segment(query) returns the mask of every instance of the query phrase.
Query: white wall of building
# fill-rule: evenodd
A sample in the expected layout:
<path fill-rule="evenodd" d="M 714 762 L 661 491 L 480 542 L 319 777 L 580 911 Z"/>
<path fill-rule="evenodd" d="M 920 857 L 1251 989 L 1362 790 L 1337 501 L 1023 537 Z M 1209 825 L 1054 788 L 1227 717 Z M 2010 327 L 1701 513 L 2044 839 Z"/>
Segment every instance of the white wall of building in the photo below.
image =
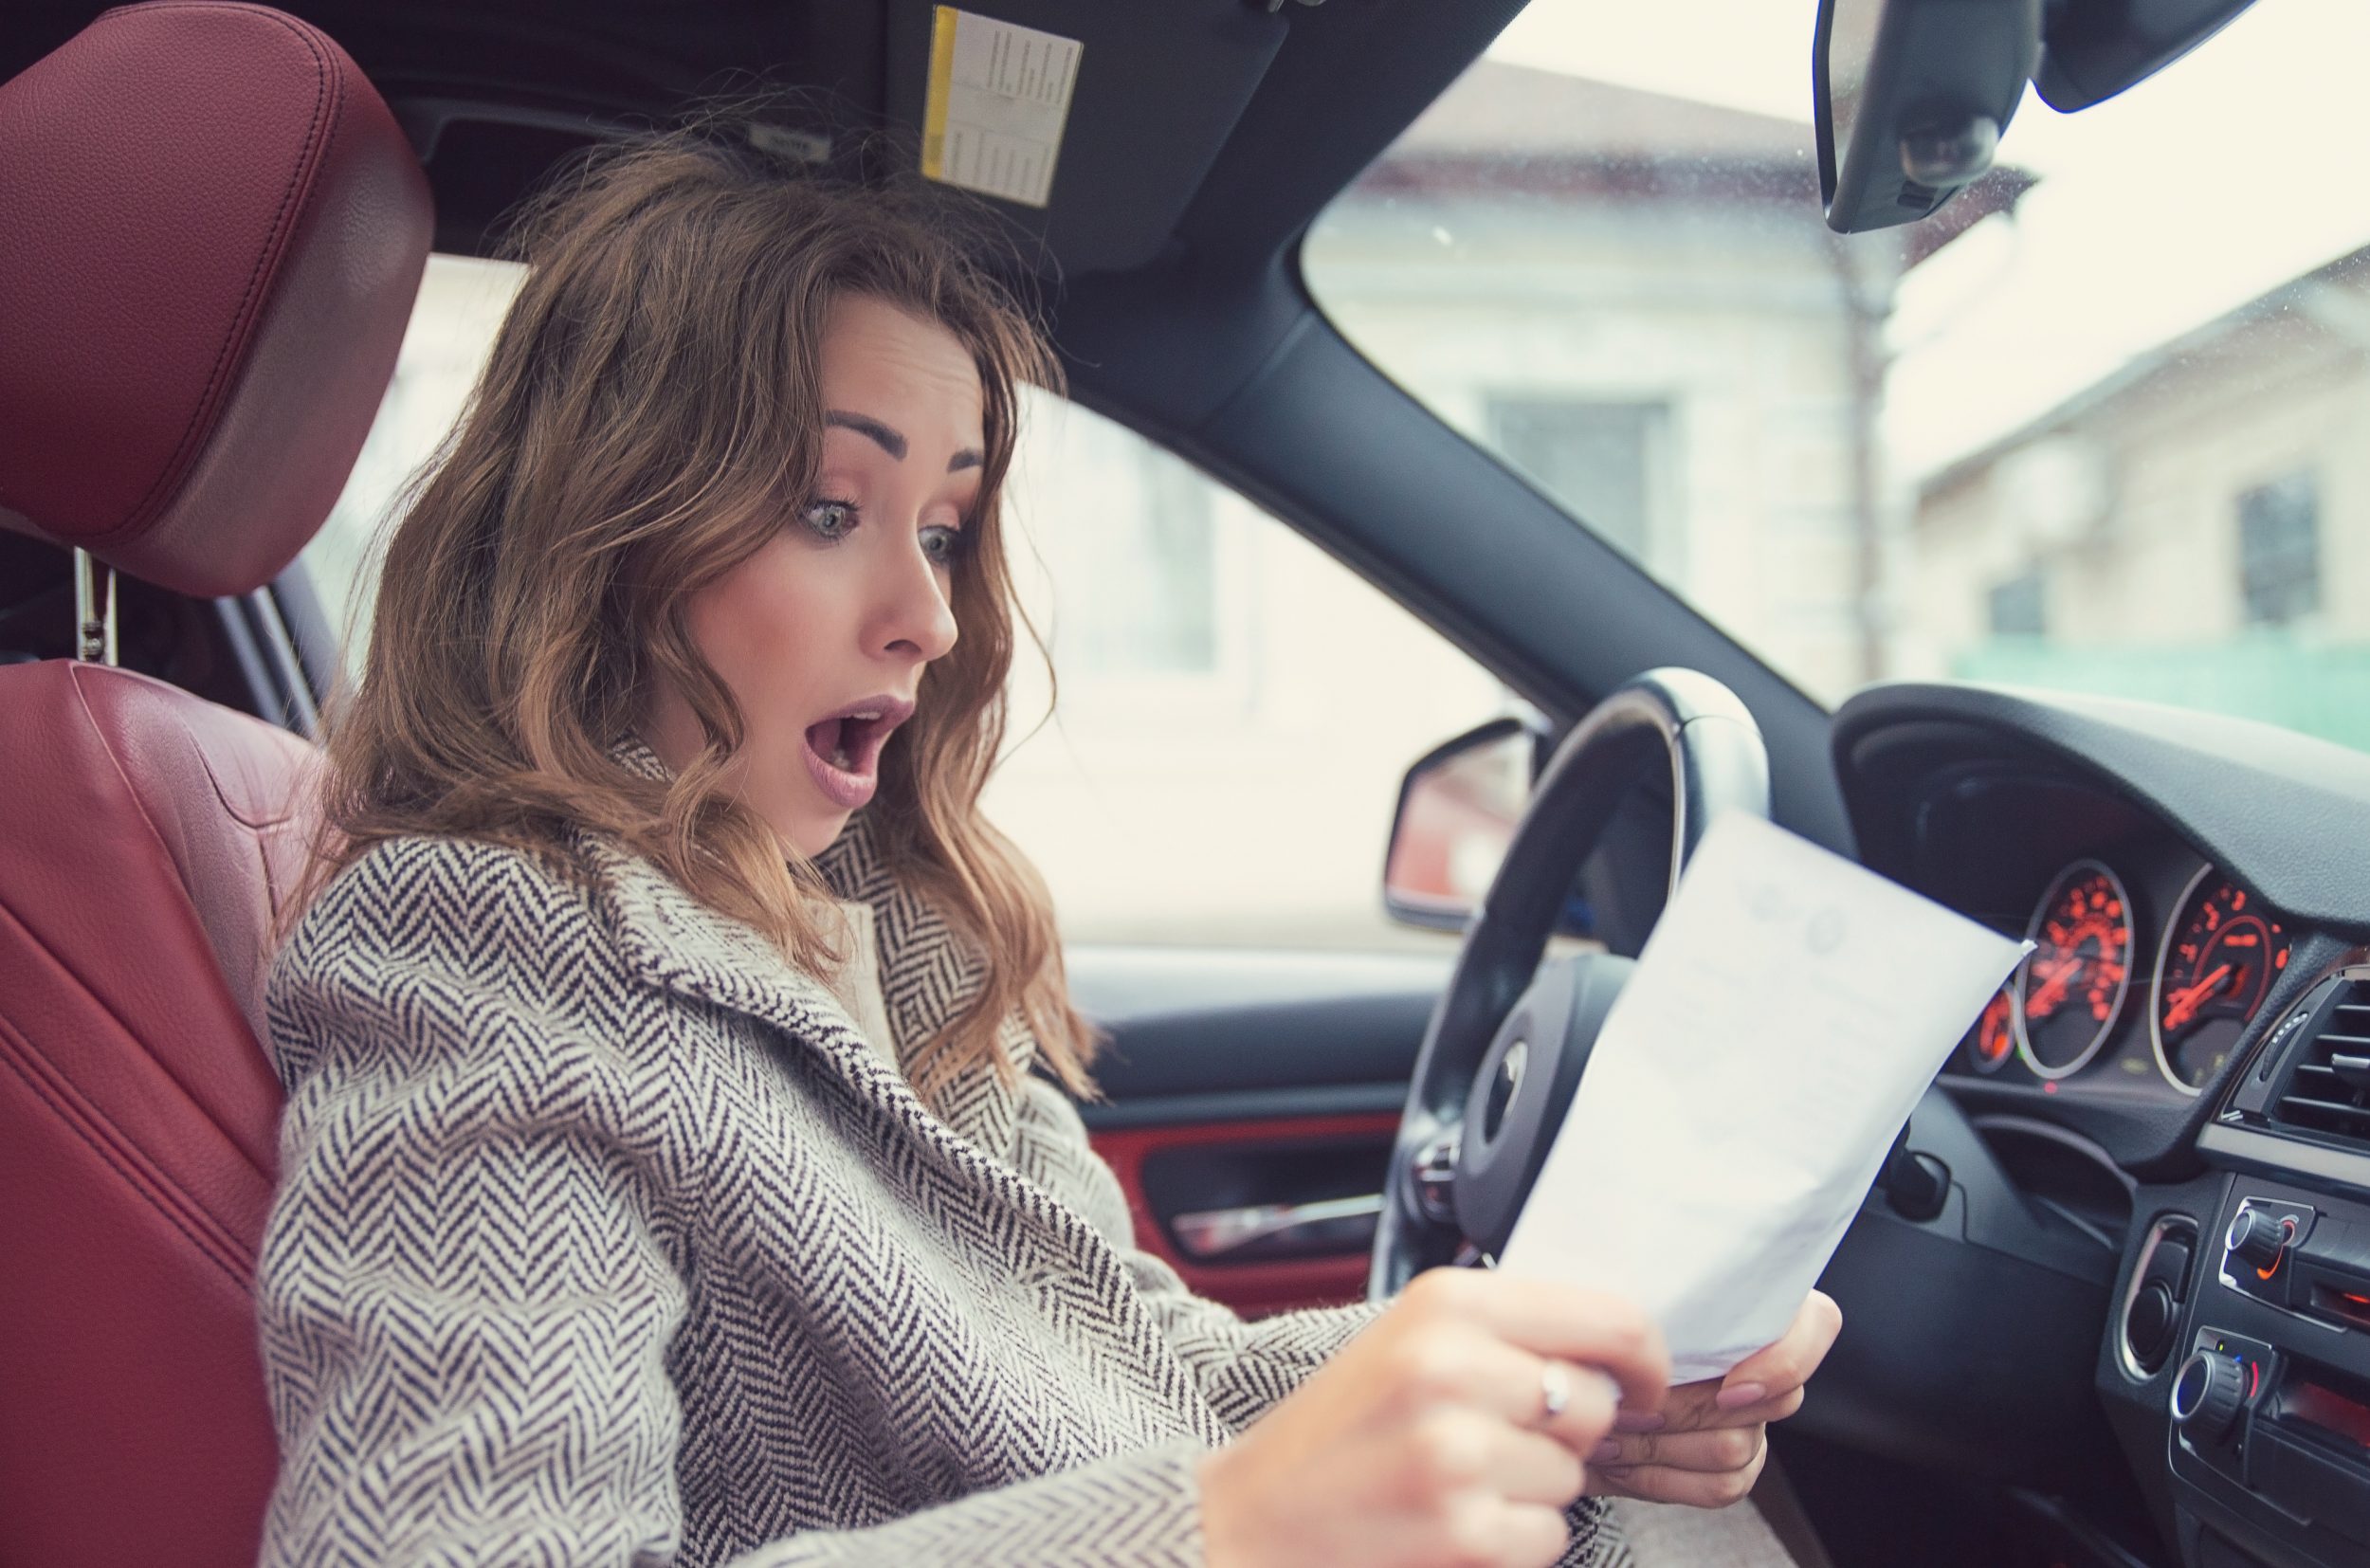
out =
<path fill-rule="evenodd" d="M 1312 290 L 1352 341 L 1453 426 L 1489 445 L 1488 401 L 1510 393 L 1659 402 L 1669 410 L 1651 538 L 1643 564 L 1723 628 L 1814 693 L 1832 700 L 1865 679 L 1859 646 L 1857 526 L 1851 484 L 1854 414 L 1849 329 L 1834 257 L 1815 212 L 1753 203 L 1637 199 L 1551 203 L 1536 197 L 1398 197 L 1375 202 L 1344 201 L 1313 232 L 1304 257 Z"/>
<path fill-rule="evenodd" d="M 1916 566 L 1908 584 L 1915 639 L 1903 657 L 1937 674 L 1989 639 L 1988 592 L 1999 582 L 2036 569 L 2046 584 L 2048 641 L 2069 649 L 2223 643 L 2245 635 L 2238 531 L 2238 500 L 2246 491 L 2302 471 L 2314 475 L 2320 511 L 2322 612 L 2290 629 L 2325 640 L 2370 637 L 2370 352 L 2309 324 L 2290 321 L 2241 328 L 2189 358 L 2171 362 L 2128 391 L 1956 471 L 1928 490 L 1918 507 Z M 2030 483 L 2029 453 L 2045 447 L 2073 454 L 2100 473 L 2100 505 L 2062 509 L 2086 522 L 2052 527 L 2051 496 Z"/>

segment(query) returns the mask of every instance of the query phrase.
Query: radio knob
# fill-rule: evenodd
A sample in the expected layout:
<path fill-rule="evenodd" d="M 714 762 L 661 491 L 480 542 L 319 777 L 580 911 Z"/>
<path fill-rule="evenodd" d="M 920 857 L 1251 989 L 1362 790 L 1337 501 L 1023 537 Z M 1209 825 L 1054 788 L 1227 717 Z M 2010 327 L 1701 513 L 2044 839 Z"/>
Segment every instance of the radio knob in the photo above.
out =
<path fill-rule="evenodd" d="M 2225 1239 L 2230 1251 L 2266 1277 L 2275 1272 L 2297 1229 L 2293 1217 L 2273 1214 L 2249 1207 L 2242 1207 L 2232 1222 Z"/>
<path fill-rule="evenodd" d="M 2228 1434 L 2245 1402 L 2249 1375 L 2245 1364 L 2236 1358 L 2221 1352 L 2202 1350 L 2192 1355 L 2179 1368 L 2170 1396 L 2170 1414 L 2177 1425 L 2208 1440 L 2217 1441 Z"/>

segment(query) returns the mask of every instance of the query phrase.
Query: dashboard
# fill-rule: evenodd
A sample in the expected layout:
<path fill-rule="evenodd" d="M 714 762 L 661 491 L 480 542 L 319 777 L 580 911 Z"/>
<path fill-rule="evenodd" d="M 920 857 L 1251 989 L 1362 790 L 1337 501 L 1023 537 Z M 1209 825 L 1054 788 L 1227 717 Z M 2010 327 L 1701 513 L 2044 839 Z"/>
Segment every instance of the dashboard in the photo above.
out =
<path fill-rule="evenodd" d="M 1846 1290 L 1846 1322 L 1896 1341 L 1868 1353 L 1922 1409 L 1899 1440 L 1932 1445 L 1934 1426 L 1980 1432 L 1982 1442 L 1927 1455 L 2013 1485 L 2083 1498 L 2094 1515 L 2061 1561 L 2299 1568 L 2370 1563 L 2370 757 L 2261 724 L 2141 704 L 1967 685 L 1897 684 L 1863 691 L 1835 715 L 1832 755 L 1863 863 L 2033 948 L 1949 1058 L 1897 1153 L 1942 1176 L 1912 1184 L 1947 1199 L 1912 1207 L 1880 1185 L 1832 1274 Z M 1973 1322 L 1968 1297 L 1982 1300 L 1982 1341 L 1947 1358 L 1977 1395 L 1908 1382 L 1920 1322 Z M 2106 1546 L 2121 1499 L 2155 1526 Z M 2101 1452 L 2120 1452 L 2124 1469 L 2103 1476 Z"/>
<path fill-rule="evenodd" d="M 1971 1029 L 1947 1071 L 2061 1092 L 2109 1090 L 2195 1099 L 2229 1067 L 2293 960 L 2297 936 L 2312 934 L 2232 871 L 2205 858 L 2150 816 L 2101 789 L 2024 767 L 1999 765 L 1957 771 L 1924 805 L 1930 891 L 1996 930 L 2028 940 L 2033 950 Z"/>

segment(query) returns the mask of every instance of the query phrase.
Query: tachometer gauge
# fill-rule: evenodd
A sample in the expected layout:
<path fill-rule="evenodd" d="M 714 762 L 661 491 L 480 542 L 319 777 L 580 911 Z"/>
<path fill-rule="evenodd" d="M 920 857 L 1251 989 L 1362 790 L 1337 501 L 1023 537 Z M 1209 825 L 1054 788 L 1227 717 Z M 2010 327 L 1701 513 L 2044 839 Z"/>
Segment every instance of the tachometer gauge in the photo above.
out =
<path fill-rule="evenodd" d="M 2220 1070 L 2288 960 L 2290 941 L 2269 909 L 2236 884 L 2206 866 L 2192 878 L 2166 929 L 2156 962 L 2150 1032 L 2157 1061 L 2168 1083 L 2194 1096 Z"/>
<path fill-rule="evenodd" d="M 2015 1045 L 2012 1020 L 2014 999 L 2012 986 L 2003 985 L 1987 1005 L 1965 1040 L 1966 1055 L 1975 1071 L 1986 1074 L 1995 1072 L 2014 1054 Z"/>
<path fill-rule="evenodd" d="M 2088 1063 L 2107 1039 L 2119 1016 L 2135 960 L 2129 899 L 2116 873 L 2098 861 L 2083 860 L 2067 866 L 2051 884 L 2033 914 L 2027 935 L 2036 945 L 2016 971 L 2014 1019 L 2018 1053 L 2034 1074 L 2048 1081 L 2066 1077 Z"/>

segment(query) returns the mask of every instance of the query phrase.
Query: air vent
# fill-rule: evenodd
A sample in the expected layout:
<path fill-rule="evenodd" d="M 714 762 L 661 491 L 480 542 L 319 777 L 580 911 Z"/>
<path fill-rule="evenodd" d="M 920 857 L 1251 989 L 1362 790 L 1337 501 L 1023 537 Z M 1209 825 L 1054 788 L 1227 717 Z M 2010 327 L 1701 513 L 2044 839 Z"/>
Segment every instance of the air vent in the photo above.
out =
<path fill-rule="evenodd" d="M 2293 1067 L 2270 1116 L 2273 1123 L 2353 1140 L 2370 1142 L 2370 981 L 2347 980 L 2321 1013 L 2309 1037 L 2297 1049 Z"/>

